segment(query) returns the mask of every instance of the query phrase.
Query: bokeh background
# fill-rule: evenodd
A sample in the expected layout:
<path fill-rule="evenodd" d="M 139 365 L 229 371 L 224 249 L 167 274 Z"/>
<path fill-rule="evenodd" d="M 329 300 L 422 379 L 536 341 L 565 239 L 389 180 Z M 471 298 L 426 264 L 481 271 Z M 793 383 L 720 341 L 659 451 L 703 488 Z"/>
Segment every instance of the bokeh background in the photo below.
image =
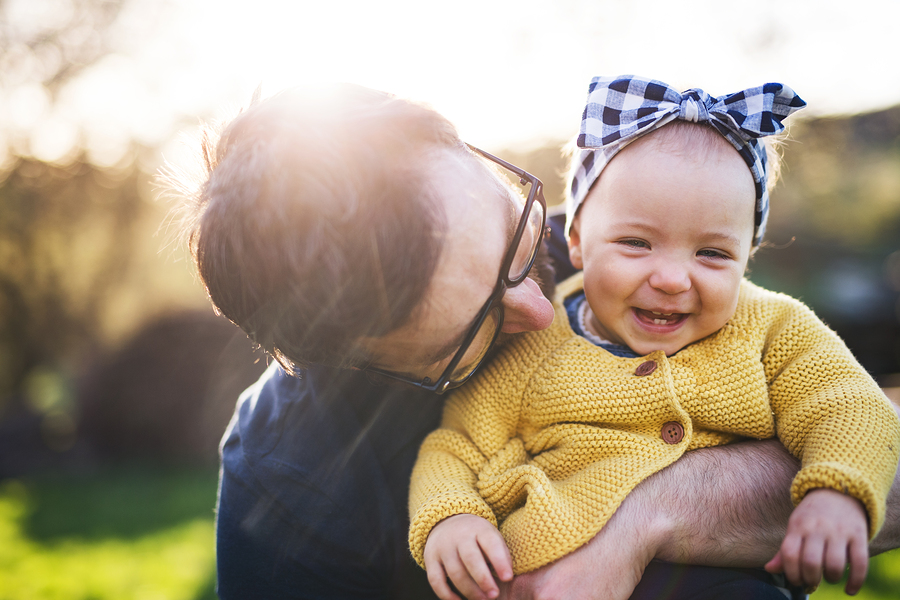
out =
<path fill-rule="evenodd" d="M 596 74 L 638 73 L 719 95 L 768 81 L 788 83 L 810 104 L 793 120 L 782 182 L 773 195 L 768 241 L 752 266 L 751 279 L 804 299 L 847 340 L 862 362 L 894 398 L 900 383 L 900 86 L 896 37 L 900 1 L 764 0 L 708 4 L 612 0 L 321 1 L 131 0 L 0 0 L 0 599 L 202 599 L 214 597 L 213 515 L 217 444 L 240 391 L 266 364 L 234 327 L 213 315 L 168 213 L 177 201 L 157 176 L 162 169 L 189 173 L 196 167 L 198 124 L 230 118 L 260 85 L 264 96 L 295 84 L 348 80 L 430 103 L 457 123 L 464 138 L 542 176 L 551 203 L 562 198 L 560 147 L 576 132 L 588 80 Z M 900 583 L 900 555 L 878 556 L 861 598 L 896 598 Z M 839 588 L 824 585 L 813 598 L 837 597 Z"/>

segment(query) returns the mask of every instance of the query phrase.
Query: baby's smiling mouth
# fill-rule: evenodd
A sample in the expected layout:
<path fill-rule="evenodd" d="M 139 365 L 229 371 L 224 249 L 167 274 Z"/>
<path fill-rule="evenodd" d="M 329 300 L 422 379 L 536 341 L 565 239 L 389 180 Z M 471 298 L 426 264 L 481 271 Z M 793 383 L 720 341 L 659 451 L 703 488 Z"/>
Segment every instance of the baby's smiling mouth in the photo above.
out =
<path fill-rule="evenodd" d="M 633 310 L 637 317 L 643 322 L 649 325 L 662 326 L 673 326 L 681 323 L 688 315 L 684 313 L 665 313 L 635 308 Z"/>

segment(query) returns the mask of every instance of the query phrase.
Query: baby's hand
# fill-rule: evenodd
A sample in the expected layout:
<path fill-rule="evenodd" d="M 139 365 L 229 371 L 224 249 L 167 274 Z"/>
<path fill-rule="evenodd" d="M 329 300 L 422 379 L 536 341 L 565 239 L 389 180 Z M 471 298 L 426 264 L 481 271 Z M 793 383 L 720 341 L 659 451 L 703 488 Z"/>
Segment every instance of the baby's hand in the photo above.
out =
<path fill-rule="evenodd" d="M 865 508 L 858 500 L 831 489 L 817 489 L 808 493 L 793 512 L 789 520 L 785 538 L 777 554 L 764 567 L 771 573 L 784 572 L 789 581 L 796 585 L 816 586 L 824 575 L 827 582 L 834 583 L 841 579 L 845 567 L 849 562 L 849 575 L 845 591 L 852 596 L 857 593 L 864 582 L 868 565 L 868 532 Z"/>
<path fill-rule="evenodd" d="M 513 574 L 510 554 L 503 538 L 495 526 L 484 518 L 468 514 L 459 514 L 444 519 L 434 527 L 427 538 L 424 553 L 424 560 L 429 583 L 439 598 L 443 600 L 459 600 L 447 582 L 448 577 L 457 590 L 470 600 L 488 600 L 498 597 L 499 590 L 491 570 L 491 565 L 500 581 L 511 581 Z"/>

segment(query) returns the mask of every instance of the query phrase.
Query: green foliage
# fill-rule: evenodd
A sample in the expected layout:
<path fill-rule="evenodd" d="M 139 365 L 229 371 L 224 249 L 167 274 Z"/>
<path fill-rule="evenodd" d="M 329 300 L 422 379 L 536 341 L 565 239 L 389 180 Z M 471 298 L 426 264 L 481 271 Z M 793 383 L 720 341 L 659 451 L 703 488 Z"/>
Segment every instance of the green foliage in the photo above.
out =
<path fill-rule="evenodd" d="M 68 476 L 21 481 L 11 479 L 0 484 L 0 600 L 83 600 L 155 598 L 194 600 L 214 600 L 214 532 L 212 508 L 215 502 L 216 474 L 210 471 L 167 472 L 132 469 L 110 471 L 85 477 Z"/>
<path fill-rule="evenodd" d="M 166 471 L 139 469 L 118 469 L 87 476 L 70 475 L 24 480 L 10 480 L 0 483 L 0 600 L 125 600 L 143 598 L 164 598 L 168 600 L 215 600 L 213 509 L 217 477 L 214 471 Z M 856 597 L 862 600 L 894 600 L 900 585 L 900 550 L 872 557 L 866 585 Z M 822 584 L 811 600 L 845 599 L 842 585 Z"/>
<path fill-rule="evenodd" d="M 869 570 L 865 585 L 862 589 L 854 598 L 861 600 L 896 600 L 900 587 L 900 551 L 895 550 L 871 558 Z M 835 600 L 848 598 L 843 590 L 845 582 L 838 584 L 831 584 L 823 583 L 811 596 L 811 600 Z"/>

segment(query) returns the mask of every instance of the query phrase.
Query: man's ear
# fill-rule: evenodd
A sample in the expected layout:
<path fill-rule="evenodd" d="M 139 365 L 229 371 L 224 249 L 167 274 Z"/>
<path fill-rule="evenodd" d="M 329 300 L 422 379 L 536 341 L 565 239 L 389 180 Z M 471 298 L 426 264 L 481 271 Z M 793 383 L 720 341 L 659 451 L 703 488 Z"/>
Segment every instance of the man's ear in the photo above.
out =
<path fill-rule="evenodd" d="M 568 245 L 570 261 L 575 268 L 580 270 L 583 269 L 582 251 L 580 241 L 580 219 L 577 215 L 571 225 L 568 238 Z"/>

